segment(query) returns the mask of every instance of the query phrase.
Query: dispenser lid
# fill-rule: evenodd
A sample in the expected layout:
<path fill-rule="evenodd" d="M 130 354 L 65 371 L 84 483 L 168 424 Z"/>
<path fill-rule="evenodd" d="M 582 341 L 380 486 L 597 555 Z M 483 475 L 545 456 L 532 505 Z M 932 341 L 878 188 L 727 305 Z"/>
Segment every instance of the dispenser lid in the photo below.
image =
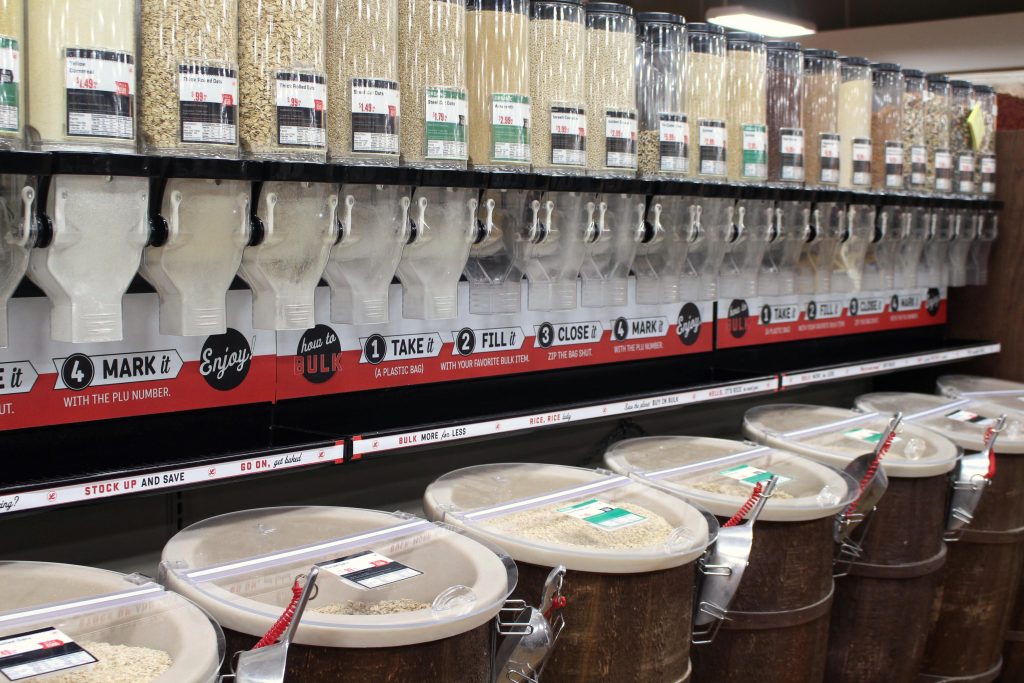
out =
<path fill-rule="evenodd" d="M 125 575 L 93 567 L 35 562 L 0 562 L 0 652 L 14 652 L 0 657 L 0 680 L 33 680 L 47 673 L 89 672 L 98 679 L 144 681 L 151 683 L 207 683 L 215 680 L 223 660 L 224 638 L 220 627 L 188 600 L 139 575 Z"/>
<path fill-rule="evenodd" d="M 1000 453 L 1024 453 L 1024 412 L 1012 412 L 1001 406 L 984 399 L 943 397 L 927 394 L 896 392 L 878 392 L 857 397 L 856 406 L 862 410 L 869 411 L 890 412 L 898 409 L 904 411 L 904 419 L 936 431 L 968 451 L 978 451 L 983 449 L 985 432 L 1005 413 L 1007 418 L 1003 431 L 997 438 L 995 450 Z M 1024 411 L 1024 401 L 1021 406 Z"/>
<path fill-rule="evenodd" d="M 458 530 L 405 514 L 341 507 L 283 507 L 251 510 L 223 515 L 193 525 L 175 535 L 163 549 L 162 564 L 166 584 L 207 609 L 224 627 L 260 637 L 276 622 L 291 599 L 294 580 L 315 565 L 321 566 L 315 597 L 309 601 L 293 642 L 306 645 L 353 648 L 402 646 L 439 640 L 472 630 L 494 618 L 515 586 L 518 575 L 514 563 L 505 553 L 469 538 Z"/>
<path fill-rule="evenodd" d="M 980 376 L 964 375 L 947 375 L 939 378 L 937 384 L 940 393 L 947 396 L 981 398 L 1000 406 L 1004 409 L 1019 412 L 1024 411 L 1024 383 Z"/>
<path fill-rule="evenodd" d="M 858 456 L 873 452 L 891 420 L 892 413 L 865 413 L 833 407 L 793 404 L 775 404 L 753 408 L 744 414 L 743 431 L 747 436 L 761 443 L 795 452 L 842 469 Z M 954 443 L 932 431 L 905 421 L 886 456 L 882 460 L 882 467 L 888 476 L 910 478 L 936 476 L 951 471 L 955 466 L 960 451 Z"/>
<path fill-rule="evenodd" d="M 697 559 L 714 539 L 718 524 L 678 496 L 606 471 L 535 463 L 509 463 L 468 467 L 442 476 L 426 489 L 423 506 L 428 517 L 471 529 L 474 535 L 489 539 L 506 549 L 518 561 L 551 567 L 561 564 L 570 570 L 604 573 L 639 573 L 681 566 Z"/>
<path fill-rule="evenodd" d="M 701 437 L 667 436 L 623 440 L 615 444 L 605 453 L 604 462 L 611 470 L 623 474 L 632 474 L 640 480 L 676 492 L 721 517 L 732 517 L 749 497 L 756 483 L 777 474 L 778 478 L 774 494 L 767 501 L 759 519 L 777 522 L 805 521 L 832 516 L 846 507 L 856 496 L 858 485 L 850 476 L 831 467 L 783 450 L 736 441 Z"/>

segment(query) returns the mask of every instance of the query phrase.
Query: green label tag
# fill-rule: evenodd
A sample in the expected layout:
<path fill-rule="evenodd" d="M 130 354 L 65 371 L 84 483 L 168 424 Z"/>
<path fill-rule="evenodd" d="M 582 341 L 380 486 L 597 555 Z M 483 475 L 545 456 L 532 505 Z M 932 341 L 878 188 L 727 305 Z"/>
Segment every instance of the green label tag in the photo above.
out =
<path fill-rule="evenodd" d="M 10 37 L 0 35 L 0 131 L 18 131 L 20 121 L 20 102 L 19 93 L 20 71 L 20 57 L 18 41 Z"/>
<path fill-rule="evenodd" d="M 467 160 L 467 150 L 466 137 L 468 114 L 467 96 L 465 89 L 441 87 L 427 87 L 425 94 L 425 116 L 426 146 L 425 155 L 428 159 Z"/>
<path fill-rule="evenodd" d="M 743 178 L 767 178 L 767 126 L 758 124 L 744 124 L 742 128 L 742 143 L 743 147 L 742 174 Z"/>
<path fill-rule="evenodd" d="M 792 479 L 746 464 L 736 466 L 720 472 L 719 474 L 732 479 L 753 485 L 769 480 L 772 476 L 776 476 L 778 486 Z"/>
<path fill-rule="evenodd" d="M 530 152 L 530 98 L 524 95 L 501 93 L 495 93 L 492 97 L 492 119 L 491 123 L 492 137 L 492 161 L 530 162 Z"/>
<path fill-rule="evenodd" d="M 873 444 L 881 442 L 882 434 L 865 428 L 856 428 L 843 432 L 843 436 Z"/>
<path fill-rule="evenodd" d="M 557 511 L 584 521 L 605 530 L 613 531 L 645 521 L 647 518 L 594 498 L 559 510 Z"/>

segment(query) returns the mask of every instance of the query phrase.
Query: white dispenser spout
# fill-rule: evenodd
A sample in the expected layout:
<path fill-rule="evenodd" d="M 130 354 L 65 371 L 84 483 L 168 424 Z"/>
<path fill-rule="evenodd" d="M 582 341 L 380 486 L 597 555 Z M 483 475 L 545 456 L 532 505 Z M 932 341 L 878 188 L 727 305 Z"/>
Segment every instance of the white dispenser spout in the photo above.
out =
<path fill-rule="evenodd" d="M 32 250 L 28 272 L 31 279 L 44 291 L 51 301 L 51 335 L 54 340 L 77 343 L 115 341 L 122 339 L 122 298 L 138 269 L 141 255 L 149 236 L 147 209 L 148 183 L 147 178 L 100 176 L 58 175 L 51 178 L 47 202 L 48 214 L 52 221 L 52 237 L 45 246 Z"/>
<path fill-rule="evenodd" d="M 949 252 L 949 276 L 948 287 L 958 287 L 967 285 L 968 258 L 974 241 L 978 233 L 978 215 L 975 211 L 958 210 L 953 213 L 953 232 Z"/>
<path fill-rule="evenodd" d="M 594 196 L 572 192 L 550 192 L 530 202 L 530 222 L 524 234 L 515 242 L 515 266 L 526 276 L 528 283 L 528 308 L 537 312 L 576 309 L 579 273 L 585 256 L 585 246 L 595 229 L 592 216 L 587 207 L 596 201 Z"/>
<path fill-rule="evenodd" d="M 797 293 L 797 264 L 809 229 L 810 215 L 810 204 L 798 201 L 783 200 L 778 202 L 772 217 L 774 222 L 769 232 L 767 244 L 758 281 L 758 294 L 764 296 L 791 295 Z"/>
<path fill-rule="evenodd" d="M 463 188 L 421 187 L 416 189 L 410 211 L 410 236 L 396 273 L 403 286 L 403 316 L 409 319 L 437 320 L 456 318 L 458 307 L 458 283 L 468 258 L 471 245 L 477 235 L 477 190 Z"/>
<path fill-rule="evenodd" d="M 35 193 L 35 189 L 25 184 L 25 177 L 4 174 L 0 179 L 0 349 L 8 345 L 7 304 L 14 291 L 26 273 L 29 262 L 29 248 L 35 241 L 35 231 L 33 222 Z"/>
<path fill-rule="evenodd" d="M 470 312 L 476 314 L 491 314 L 518 313 L 521 308 L 521 289 L 522 271 L 517 267 L 514 257 L 517 237 L 529 229 L 542 230 L 537 216 L 526 228 L 531 205 L 531 195 L 525 191 L 507 190 L 488 190 L 480 204 L 476 234 L 463 272 L 469 282 Z"/>
<path fill-rule="evenodd" d="M 928 234 L 928 225 L 927 216 L 931 215 L 924 208 L 916 207 L 904 207 L 898 211 L 897 219 L 899 226 L 899 244 L 895 274 L 895 286 L 901 289 L 918 287 L 918 275 L 924 247 Z"/>
<path fill-rule="evenodd" d="M 581 268 L 583 306 L 589 307 L 625 306 L 628 299 L 628 278 L 637 249 L 644 235 L 645 197 L 638 195 L 616 194 L 599 195 L 595 211 L 595 239 L 587 243 L 584 261 Z"/>
<path fill-rule="evenodd" d="M 798 267 L 798 289 L 801 294 L 830 294 L 832 286 L 832 270 L 840 240 L 845 234 L 847 216 L 842 204 L 834 202 L 820 202 L 813 209 Z"/>
<path fill-rule="evenodd" d="M 409 188 L 398 186 L 368 185 L 346 185 L 341 188 L 340 199 L 338 242 L 331 251 L 324 275 L 331 288 L 331 320 L 338 323 L 357 324 L 375 324 L 389 322 L 389 288 L 395 275 L 404 247 L 410 236 L 409 217 Z"/>
<path fill-rule="evenodd" d="M 166 186 L 161 211 L 167 223 L 167 240 L 162 246 L 149 246 L 144 253 L 142 274 L 158 291 L 160 302 L 160 330 L 163 334 L 183 336 L 206 336 L 224 333 L 226 329 L 225 299 L 227 291 L 240 265 L 243 251 L 250 239 L 249 201 L 250 189 L 248 182 L 235 180 L 169 179 Z"/>
<path fill-rule="evenodd" d="M 253 290 L 253 324 L 256 329 L 281 330 L 310 328 L 314 326 L 314 300 L 316 287 L 323 273 L 331 250 L 339 235 L 337 216 L 338 197 L 335 186 L 330 184 L 299 182 L 267 182 L 263 185 L 255 216 L 263 223 L 263 238 L 259 245 L 245 247 L 239 274 Z"/>
<path fill-rule="evenodd" d="M 690 245 L 690 211 L 688 202 L 681 196 L 654 196 L 648 210 L 644 236 L 638 248 L 633 267 L 636 277 L 636 299 L 638 304 L 676 303 L 682 300 L 682 281 Z"/>
<path fill-rule="evenodd" d="M 862 289 L 866 291 L 886 291 L 895 288 L 896 264 L 903 237 L 901 220 L 902 214 L 895 206 L 885 206 L 877 209 L 875 230 L 866 252 L 863 272 Z"/>
<path fill-rule="evenodd" d="M 865 262 L 868 248 L 875 235 L 876 229 L 876 210 L 874 206 L 852 204 L 847 207 L 846 231 L 841 237 L 833 268 L 831 287 L 832 293 L 854 293 L 862 291 Z"/>
<path fill-rule="evenodd" d="M 687 264 L 683 282 L 683 298 L 694 301 L 712 301 L 718 296 L 718 278 L 728 242 L 733 231 L 734 200 L 729 197 L 692 199 L 691 222 L 689 239 L 691 243 L 687 256 Z"/>
<path fill-rule="evenodd" d="M 726 251 L 719 277 L 719 296 L 723 298 L 749 298 L 757 296 L 760 269 L 775 223 L 774 206 L 771 200 L 740 199 L 737 203 L 733 218 L 734 226 L 726 245 Z"/>

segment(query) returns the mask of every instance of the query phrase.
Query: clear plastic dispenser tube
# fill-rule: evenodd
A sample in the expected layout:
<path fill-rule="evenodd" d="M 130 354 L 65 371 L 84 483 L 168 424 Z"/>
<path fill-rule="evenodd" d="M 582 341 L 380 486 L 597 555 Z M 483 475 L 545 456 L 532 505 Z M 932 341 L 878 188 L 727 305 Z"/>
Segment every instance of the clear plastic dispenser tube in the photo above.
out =
<path fill-rule="evenodd" d="M 728 178 L 731 182 L 764 183 L 768 176 L 767 81 L 767 52 L 764 36 L 754 33 L 732 32 L 727 35 L 728 86 L 727 139 L 731 141 L 732 153 L 727 155 Z"/>
<path fill-rule="evenodd" d="M 687 263 L 683 281 L 683 298 L 692 301 L 712 301 L 719 295 L 719 275 L 728 245 L 734 234 L 735 199 L 731 196 L 714 196 L 691 200 L 691 231 L 692 243 L 687 255 Z"/>
<path fill-rule="evenodd" d="M 693 145 L 691 168 L 691 175 L 710 180 L 725 180 L 727 173 L 727 153 L 730 143 L 734 146 L 739 143 L 727 140 L 728 98 L 727 94 L 728 72 L 725 31 L 721 26 L 705 23 L 691 23 L 686 27 L 687 50 L 685 86 L 690 132 L 689 139 Z"/>
<path fill-rule="evenodd" d="M 899 235 L 899 245 L 897 254 L 894 286 L 901 289 L 915 288 L 919 286 L 918 275 L 924 247 L 928 236 L 929 228 L 928 224 L 930 215 L 922 206 L 906 205 L 898 208 L 896 218 Z"/>
<path fill-rule="evenodd" d="M 803 67 L 804 57 L 799 43 L 788 41 L 767 41 L 767 114 L 768 136 L 768 181 L 773 184 L 796 186 L 804 184 L 806 173 L 806 156 L 817 151 L 814 145 L 809 145 L 805 133 L 803 111 Z"/>
<path fill-rule="evenodd" d="M 866 291 L 890 291 L 895 287 L 896 267 L 902 243 L 901 226 L 902 211 L 896 206 L 886 205 L 877 208 L 874 234 L 869 243 L 865 258 L 862 287 Z"/>
<path fill-rule="evenodd" d="M 953 190 L 953 160 L 951 148 L 949 107 L 950 103 L 950 81 L 947 76 L 940 74 L 930 74 L 927 78 L 927 91 L 925 105 L 925 133 L 928 158 L 926 183 L 928 191 L 941 195 L 951 194 Z"/>
<path fill-rule="evenodd" d="M 903 144 L 903 105 L 904 83 L 900 65 L 893 63 L 877 63 L 872 66 L 872 103 L 871 126 L 872 154 L 873 159 L 871 168 L 872 188 L 877 191 L 899 192 L 904 188 L 905 168 L 910 159 L 905 159 Z"/>
<path fill-rule="evenodd" d="M 519 190 L 486 190 L 478 205 L 477 234 L 474 239 L 464 271 L 465 276 L 469 283 L 470 313 L 483 315 L 509 313 L 518 313 L 521 308 L 521 286 L 523 274 L 516 264 L 515 253 L 517 240 L 530 238 L 528 233 L 530 224 L 528 216 L 533 198 L 532 193 Z"/>
<path fill-rule="evenodd" d="M 25 0 L 0 0 L 0 72 L 6 74 L 0 87 L 0 150 L 20 150 L 24 145 L 26 106 L 26 93 L 24 85 L 27 78 L 23 65 L 26 52 L 25 33 Z"/>
<path fill-rule="evenodd" d="M 587 88 L 587 169 L 589 175 L 600 177 L 634 177 L 637 170 L 637 97 L 635 79 L 636 24 L 633 9 L 628 5 L 612 2 L 587 2 L 586 7 L 586 20 L 587 68 L 585 81 Z"/>
<path fill-rule="evenodd" d="M 953 215 L 953 233 L 949 251 L 949 272 L 948 287 L 960 287 L 968 284 L 967 278 L 968 262 L 971 247 L 978 234 L 978 224 L 976 211 L 958 208 Z"/>
<path fill-rule="evenodd" d="M 811 206 L 808 203 L 783 194 L 783 199 L 777 202 L 774 212 L 775 223 L 770 229 L 758 281 L 758 294 L 762 296 L 780 296 L 796 294 L 798 290 L 797 283 L 798 262 L 809 232 Z"/>
<path fill-rule="evenodd" d="M 841 72 L 838 52 L 830 50 L 809 49 L 804 51 L 803 104 L 803 121 L 807 154 L 806 158 L 805 179 L 807 187 L 836 188 L 840 178 L 840 154 L 842 147 L 839 129 L 839 92 Z"/>
<path fill-rule="evenodd" d="M 263 232 L 261 243 L 244 248 L 239 274 L 250 286 L 253 292 L 253 328 L 274 330 L 307 329 L 315 326 L 314 297 L 316 288 L 324 272 L 329 255 L 339 236 L 339 224 L 337 220 L 338 195 L 336 186 L 324 183 L 280 182 L 263 183 L 255 214 L 262 224 Z"/>
<path fill-rule="evenodd" d="M 871 134 L 872 94 L 872 82 L 870 61 L 861 57 L 842 57 L 841 62 L 841 82 L 839 87 L 838 118 L 841 147 L 840 152 L 840 173 L 839 186 L 844 189 L 867 189 L 871 186 L 873 158 Z"/>
<path fill-rule="evenodd" d="M 397 276 L 403 286 L 403 316 L 408 319 L 437 320 L 455 318 L 458 311 L 458 282 L 467 262 L 471 246 L 478 234 L 477 214 L 478 198 L 476 189 L 443 187 L 419 187 L 414 191 L 409 209 L 410 235 L 397 270 Z"/>
<path fill-rule="evenodd" d="M 644 234 L 645 198 L 639 195 L 619 194 L 600 194 L 594 210 L 596 227 L 595 239 L 587 245 L 581 270 L 583 307 L 604 307 L 625 305 L 628 300 L 628 278 L 638 246 Z"/>
<path fill-rule="evenodd" d="M 685 103 L 685 74 L 686 52 L 685 21 L 681 15 L 662 12 L 645 12 L 637 15 L 636 70 L 637 104 L 639 109 L 638 166 L 640 176 L 647 179 L 668 179 L 684 177 L 690 173 L 690 146 L 689 127 Z"/>
<path fill-rule="evenodd" d="M 847 207 L 846 229 L 840 238 L 833 268 L 831 287 L 832 293 L 850 293 L 862 291 L 866 253 L 876 232 L 876 208 L 872 205 L 851 203 Z"/>
<path fill-rule="evenodd" d="M 226 294 L 240 266 L 243 251 L 250 241 L 250 183 L 236 180 L 169 179 L 164 192 L 161 214 L 169 226 L 166 243 L 146 247 L 141 274 L 156 288 L 160 301 L 160 333 L 181 336 L 204 336 L 224 333 L 226 329 Z"/>
<path fill-rule="evenodd" d="M 149 238 L 148 207 L 148 182 L 147 178 L 99 176 L 55 175 L 49 188 L 47 212 L 53 223 L 53 237 L 46 247 L 31 250 L 28 275 L 51 300 L 51 336 L 54 340 L 77 343 L 116 341 L 122 338 L 122 298 L 138 269 L 142 252 Z"/>
<path fill-rule="evenodd" d="M 971 128 L 973 145 L 976 152 L 975 177 L 975 191 L 983 196 L 992 197 L 996 192 L 996 171 L 997 167 L 996 148 L 996 121 L 998 110 L 997 97 L 994 88 L 988 85 L 975 85 L 973 89 L 974 103 L 971 115 L 975 117 L 975 125 Z"/>
<path fill-rule="evenodd" d="M 953 194 L 968 197 L 977 193 L 975 182 L 975 167 L 976 163 L 975 148 L 971 130 L 970 119 L 974 104 L 972 83 L 962 80 L 951 80 L 950 84 L 949 115 L 950 144 L 953 166 Z"/>
<path fill-rule="evenodd" d="M 515 257 L 518 269 L 525 274 L 528 282 L 528 309 L 537 311 L 570 310 L 576 308 L 580 271 L 586 254 L 587 244 L 598 238 L 595 216 L 597 202 L 596 195 L 572 192 L 547 192 L 541 197 L 531 201 L 529 223 L 525 237 L 516 242 Z"/>
<path fill-rule="evenodd" d="M 902 69 L 904 87 L 902 101 L 902 135 L 904 163 L 904 189 L 920 195 L 929 191 L 927 182 L 928 156 L 926 129 L 926 103 L 928 95 L 926 76 L 924 72 L 916 69 Z"/>
<path fill-rule="evenodd" d="M 354 324 L 386 323 L 389 319 L 389 290 L 402 256 L 403 250 L 412 235 L 409 218 L 410 192 L 408 187 L 377 185 L 345 185 L 341 188 L 338 210 L 339 234 L 326 265 L 324 276 L 331 289 L 331 322 Z"/>
<path fill-rule="evenodd" d="M 636 275 L 636 300 L 639 305 L 682 302 L 682 280 L 686 268 L 687 256 L 693 237 L 689 203 L 684 197 L 667 195 L 663 196 L 654 195 L 648 208 L 644 237 L 638 247 L 632 270 Z"/>
<path fill-rule="evenodd" d="M 761 266 L 770 235 L 776 223 L 776 219 L 773 201 L 764 199 L 739 199 L 734 210 L 732 231 L 727 242 L 726 250 L 719 276 L 719 298 L 750 298 L 758 295 L 758 287 Z"/>
<path fill-rule="evenodd" d="M 35 240 L 32 221 L 35 193 L 35 189 L 26 185 L 27 177 L 15 175 L 0 175 L 0 349 L 8 345 L 7 303 L 28 269 L 30 250 Z"/>
<path fill-rule="evenodd" d="M 835 201 L 822 201 L 816 203 L 811 213 L 810 227 L 798 265 L 798 289 L 800 294 L 829 294 L 832 290 L 832 278 L 834 261 L 839 244 L 846 230 L 847 215 L 843 203 Z"/>

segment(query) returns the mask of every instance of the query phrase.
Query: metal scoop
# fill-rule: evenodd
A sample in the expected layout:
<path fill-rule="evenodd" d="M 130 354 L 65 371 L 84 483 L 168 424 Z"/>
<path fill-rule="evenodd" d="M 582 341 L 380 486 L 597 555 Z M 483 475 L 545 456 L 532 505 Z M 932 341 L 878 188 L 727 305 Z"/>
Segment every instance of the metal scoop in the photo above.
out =
<path fill-rule="evenodd" d="M 723 622 L 728 618 L 728 609 L 740 586 L 744 572 L 748 565 L 753 542 L 753 526 L 774 491 L 779 479 L 774 474 L 766 483 L 761 495 L 747 516 L 746 522 L 730 527 L 720 527 L 715 544 L 709 549 L 699 564 L 704 577 L 697 601 L 692 642 L 697 645 L 711 644 Z M 697 626 L 705 627 L 698 631 Z"/>
<path fill-rule="evenodd" d="M 509 681 L 513 683 L 539 683 L 543 669 L 565 624 L 561 609 L 555 605 L 555 600 L 560 596 L 566 570 L 564 566 L 558 566 L 549 573 L 542 591 L 540 609 L 530 606 L 520 609 L 511 621 L 499 621 L 499 634 L 504 635 L 505 639 L 497 650 L 494 683 Z M 549 619 L 542 610 L 549 611 Z"/>
<path fill-rule="evenodd" d="M 944 538 L 947 542 L 959 540 L 963 530 L 973 519 L 973 514 L 981 500 L 982 495 L 991 482 L 987 475 L 996 439 L 1005 426 L 1007 415 L 1003 414 L 998 419 L 979 452 L 962 455 L 952 481 L 952 493 Z"/>
<path fill-rule="evenodd" d="M 221 682 L 232 680 L 236 683 L 283 683 L 287 664 L 288 648 L 296 632 L 303 613 L 314 589 L 320 567 L 313 566 L 308 573 L 305 585 L 295 609 L 293 618 L 285 632 L 277 643 L 259 649 L 240 652 L 237 658 L 234 675 L 222 677 Z"/>

